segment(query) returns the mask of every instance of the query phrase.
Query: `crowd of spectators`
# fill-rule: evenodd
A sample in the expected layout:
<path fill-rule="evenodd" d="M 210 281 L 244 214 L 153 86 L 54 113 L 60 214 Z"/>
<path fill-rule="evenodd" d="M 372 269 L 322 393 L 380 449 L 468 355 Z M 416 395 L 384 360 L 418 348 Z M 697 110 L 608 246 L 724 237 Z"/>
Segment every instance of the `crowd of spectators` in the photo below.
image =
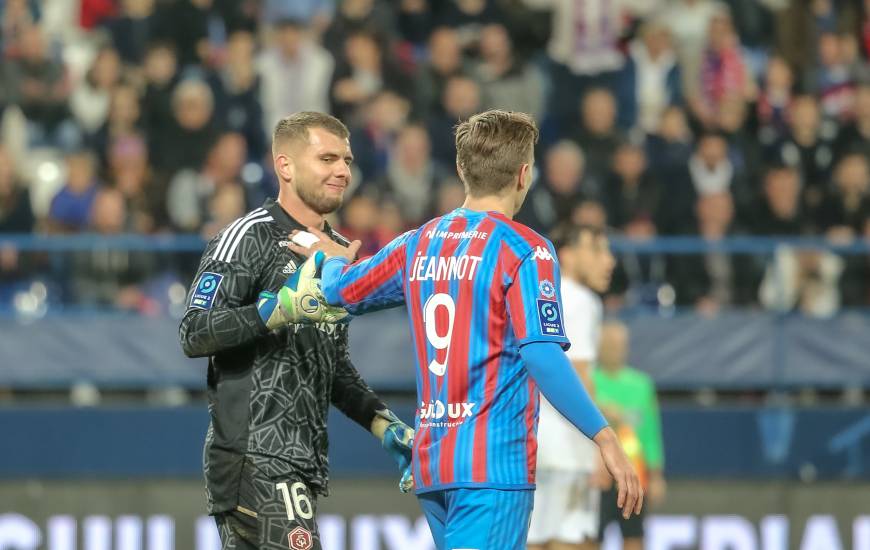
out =
<path fill-rule="evenodd" d="M 714 240 L 734 235 L 819 236 L 841 243 L 870 237 L 870 0 L 0 0 L 0 233 L 195 233 L 207 237 L 275 192 L 268 137 L 278 118 L 301 109 L 332 112 L 350 126 L 355 180 L 336 222 L 349 237 L 363 239 L 370 253 L 401 232 L 462 203 L 463 188 L 455 173 L 452 128 L 458 120 L 489 107 L 534 113 L 541 127 L 536 182 L 518 219 L 545 234 L 566 221 L 603 225 L 616 235 L 639 239 L 690 234 Z M 824 316 L 842 305 L 870 306 L 870 265 L 866 256 L 783 250 L 772 259 L 718 254 L 622 257 L 609 304 L 665 301 L 710 312 L 735 304 L 801 309 Z M 98 303 L 139 303 L 123 293 L 126 274 L 153 272 L 145 259 L 127 256 L 75 268 L 86 279 L 115 280 L 114 286 L 74 290 L 76 299 Z M 19 255 L 8 247 L 0 251 L 0 282 L 22 271 Z"/>

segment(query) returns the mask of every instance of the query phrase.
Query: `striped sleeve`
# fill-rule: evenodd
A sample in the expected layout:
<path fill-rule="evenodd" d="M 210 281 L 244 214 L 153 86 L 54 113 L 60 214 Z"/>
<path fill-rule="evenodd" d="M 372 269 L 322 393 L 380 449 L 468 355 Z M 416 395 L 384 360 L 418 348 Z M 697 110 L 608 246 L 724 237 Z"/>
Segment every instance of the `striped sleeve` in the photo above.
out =
<path fill-rule="evenodd" d="M 565 333 L 560 288 L 560 277 L 558 261 L 552 246 L 548 242 L 542 241 L 520 259 L 509 278 L 509 283 L 506 293 L 506 298 L 511 326 L 520 346 L 533 342 L 557 342 L 566 350 L 571 346 Z"/>
<path fill-rule="evenodd" d="M 235 256 L 240 244 L 251 227 L 259 223 L 268 222 L 273 221 L 273 217 L 263 208 L 259 208 L 254 210 L 244 217 L 238 219 L 229 225 L 221 234 L 217 245 L 214 249 L 211 255 L 211 259 L 216 261 L 230 263 Z"/>
<path fill-rule="evenodd" d="M 321 279 L 323 293 L 329 303 L 343 307 L 352 314 L 357 315 L 397 306 L 404 303 L 404 280 L 407 245 L 408 240 L 415 232 L 407 232 L 393 240 L 373 256 L 363 259 L 351 264 L 340 258 L 331 258 L 324 264 Z"/>

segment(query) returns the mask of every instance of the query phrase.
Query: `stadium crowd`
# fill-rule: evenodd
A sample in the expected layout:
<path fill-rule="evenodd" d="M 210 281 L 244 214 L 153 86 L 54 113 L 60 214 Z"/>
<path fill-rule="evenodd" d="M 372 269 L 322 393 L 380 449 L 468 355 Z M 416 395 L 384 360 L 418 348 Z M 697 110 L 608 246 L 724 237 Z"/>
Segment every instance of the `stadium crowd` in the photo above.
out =
<path fill-rule="evenodd" d="M 0 148 L 0 233 L 196 233 L 208 237 L 276 192 L 269 151 L 271 129 L 282 115 L 301 110 L 332 112 L 351 128 L 355 178 L 336 224 L 346 236 L 362 239 L 369 254 L 406 229 L 461 204 L 464 192 L 455 172 L 452 129 L 457 121 L 483 109 L 500 108 L 534 113 L 541 128 L 536 183 L 517 219 L 546 234 L 567 221 L 605 226 L 615 234 L 637 239 L 692 234 L 713 241 L 732 235 L 819 236 L 841 243 L 870 236 L 870 0 L 132 0 L 0 0 L 2 144 Z M 663 284 L 672 290 L 672 302 L 710 312 L 735 304 L 795 308 L 825 316 L 841 305 L 870 306 L 870 264 L 867 257 L 783 250 L 772 259 L 744 255 L 622 256 L 608 306 L 643 302 L 646 288 L 661 302 Z M 159 269 L 152 256 L 118 252 L 124 258 L 73 258 L 73 301 L 136 308 L 142 303 L 135 286 Z M 24 277 L 34 260 L 8 246 L 0 248 L 0 283 Z M 786 288 L 771 273 L 788 272 Z"/>

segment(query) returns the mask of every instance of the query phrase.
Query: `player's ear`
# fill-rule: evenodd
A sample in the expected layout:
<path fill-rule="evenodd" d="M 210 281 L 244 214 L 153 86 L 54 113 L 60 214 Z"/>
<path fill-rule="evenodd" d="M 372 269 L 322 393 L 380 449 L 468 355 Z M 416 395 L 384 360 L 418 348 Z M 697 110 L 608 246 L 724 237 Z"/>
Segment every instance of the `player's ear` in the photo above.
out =
<path fill-rule="evenodd" d="M 295 167 L 292 160 L 287 154 L 279 153 L 274 158 L 274 167 L 276 174 L 278 174 L 282 180 L 289 181 L 293 181 L 295 174 Z"/>
<path fill-rule="evenodd" d="M 531 171 L 531 167 L 529 163 L 525 163 L 520 166 L 519 172 L 517 176 L 517 190 L 522 191 L 531 184 L 531 179 L 530 175 Z"/>

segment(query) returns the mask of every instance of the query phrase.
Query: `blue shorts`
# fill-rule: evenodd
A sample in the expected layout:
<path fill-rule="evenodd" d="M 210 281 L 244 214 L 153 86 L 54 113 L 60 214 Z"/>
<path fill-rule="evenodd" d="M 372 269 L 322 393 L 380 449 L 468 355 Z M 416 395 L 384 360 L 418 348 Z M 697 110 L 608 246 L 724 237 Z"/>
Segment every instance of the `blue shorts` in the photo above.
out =
<path fill-rule="evenodd" d="M 418 498 L 428 523 L 438 550 L 525 550 L 530 517 L 534 501 L 533 490 L 503 490 L 482 488 L 478 489 L 449 489 L 418 494 Z"/>

